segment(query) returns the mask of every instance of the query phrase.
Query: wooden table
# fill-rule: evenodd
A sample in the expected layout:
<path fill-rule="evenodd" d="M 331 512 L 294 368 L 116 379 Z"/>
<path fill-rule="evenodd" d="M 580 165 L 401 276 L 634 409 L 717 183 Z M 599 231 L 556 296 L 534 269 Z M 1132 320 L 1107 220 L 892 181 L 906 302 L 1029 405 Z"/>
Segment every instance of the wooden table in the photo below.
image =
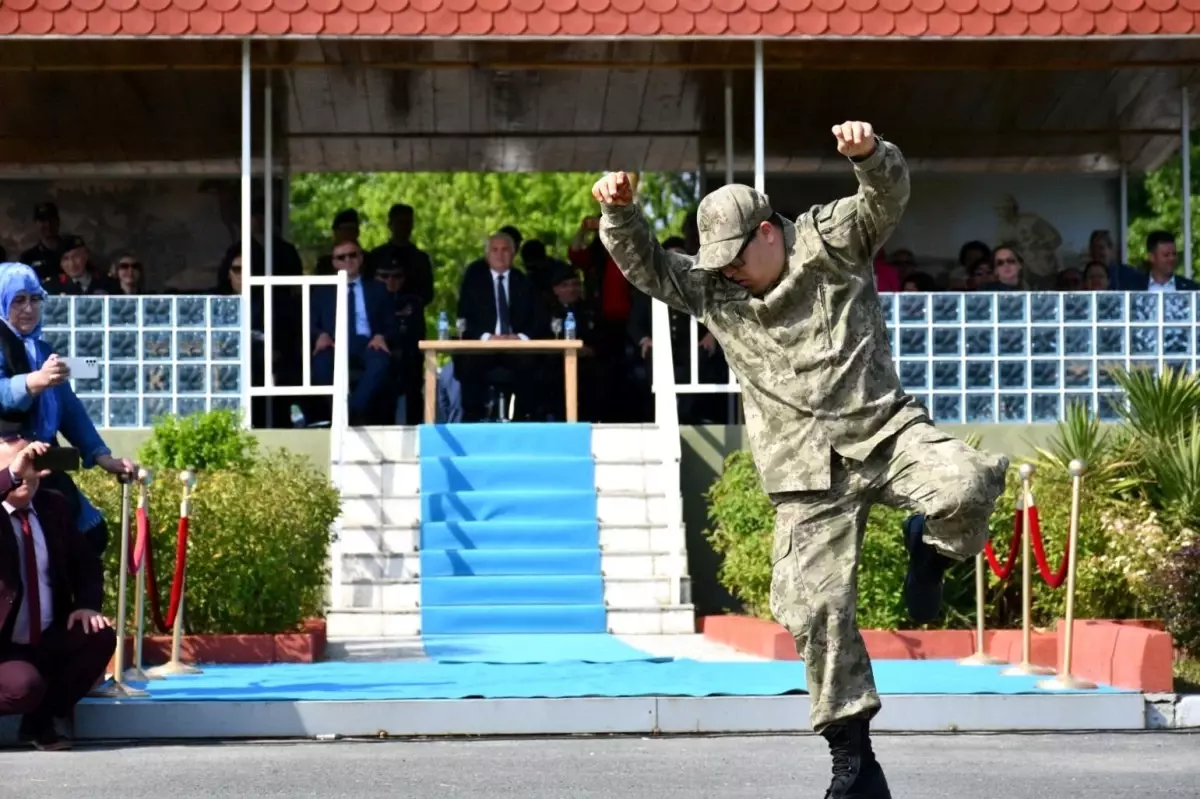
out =
<path fill-rule="evenodd" d="M 578 353 L 584 343 L 578 339 L 555 339 L 533 340 L 510 339 L 504 340 L 494 338 L 486 340 L 423 340 L 419 342 L 420 349 L 425 352 L 424 361 L 425 388 L 424 407 L 425 423 L 432 424 L 436 422 L 437 389 L 437 353 L 562 353 L 564 360 L 566 419 L 569 423 L 578 421 L 577 404 L 577 381 Z"/>

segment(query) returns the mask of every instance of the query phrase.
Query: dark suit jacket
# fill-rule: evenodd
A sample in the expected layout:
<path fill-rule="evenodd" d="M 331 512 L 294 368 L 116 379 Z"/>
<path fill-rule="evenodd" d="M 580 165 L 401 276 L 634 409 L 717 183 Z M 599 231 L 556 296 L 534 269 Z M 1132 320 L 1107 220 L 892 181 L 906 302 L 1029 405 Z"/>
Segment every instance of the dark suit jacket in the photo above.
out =
<path fill-rule="evenodd" d="M 84 608 L 100 612 L 103 599 L 103 567 L 99 558 L 78 530 L 70 515 L 66 500 L 60 493 L 47 489 L 39 489 L 33 500 L 33 507 L 43 532 L 49 557 L 55 622 L 64 624 L 71 613 Z M 13 529 L 13 519 L 0 507 L 0 647 L 5 646 L 11 638 L 12 623 L 25 597 L 19 553 Z"/>
<path fill-rule="evenodd" d="M 3 502 L 11 491 L 15 488 L 15 482 L 10 468 L 4 468 L 0 470 L 0 502 Z"/>
<path fill-rule="evenodd" d="M 1131 275 L 1124 280 L 1122 290 L 1145 291 L 1149 289 L 1150 278 L 1148 272 L 1141 270 L 1136 280 Z M 1176 274 L 1174 277 L 1176 291 L 1195 291 L 1200 289 L 1200 284 L 1193 280 L 1187 278 L 1181 274 Z"/>
<path fill-rule="evenodd" d="M 376 281 L 360 280 L 362 284 L 364 302 L 372 335 L 383 335 L 387 340 L 395 336 L 395 307 L 384 286 Z M 337 288 L 333 286 L 318 286 L 313 288 L 311 321 L 313 340 L 323 331 L 336 340 L 340 332 L 346 329 L 347 322 L 339 329 L 336 317 L 336 296 Z M 353 305 L 348 303 L 348 311 L 352 317 L 355 312 Z"/>
<path fill-rule="evenodd" d="M 484 333 L 494 333 L 497 323 L 495 280 L 490 268 L 474 267 L 467 270 L 460 288 L 457 311 L 458 317 L 466 320 L 465 338 L 479 340 Z M 507 284 L 510 323 L 514 334 L 523 334 L 531 339 L 545 338 L 548 331 L 548 320 L 527 276 L 515 268 L 510 268 Z"/>

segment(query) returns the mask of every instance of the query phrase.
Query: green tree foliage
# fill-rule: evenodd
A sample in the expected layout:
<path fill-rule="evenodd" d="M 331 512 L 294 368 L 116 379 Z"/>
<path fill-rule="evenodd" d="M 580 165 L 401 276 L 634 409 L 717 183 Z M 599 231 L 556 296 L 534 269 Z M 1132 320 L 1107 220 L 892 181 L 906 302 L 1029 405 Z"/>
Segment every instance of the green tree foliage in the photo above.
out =
<path fill-rule="evenodd" d="M 439 310 L 453 311 L 464 266 L 483 255 L 486 237 L 505 225 L 515 225 L 526 240 L 541 239 L 551 255 L 565 260 L 568 246 L 582 219 L 599 211 L 590 190 L 600 173 L 314 173 L 294 176 L 291 191 L 291 237 L 310 269 L 331 244 L 331 221 L 339 210 L 357 208 L 361 218 L 360 242 L 367 250 L 388 241 L 387 211 L 395 203 L 407 203 L 415 209 L 413 241 L 430 254 L 435 270 L 435 299 L 426 319 L 431 330 Z M 685 214 L 695 205 L 695 177 L 648 173 L 641 177 L 641 194 L 646 212 L 664 236 L 680 232 Z"/>
<path fill-rule="evenodd" d="M 1179 243 L 1180 255 L 1177 271 L 1182 275 L 1185 269 L 1182 252 L 1183 221 L 1182 206 L 1182 168 L 1181 159 L 1178 152 L 1158 169 L 1146 174 L 1140 184 L 1131 180 L 1129 203 L 1130 224 L 1128 230 L 1130 264 L 1137 265 L 1143 263 L 1146 257 L 1145 242 L 1148 234 L 1156 230 L 1164 230 L 1174 233 Z M 1191 147 L 1191 176 L 1192 214 L 1193 262 L 1200 254 L 1200 206 L 1197 202 L 1197 190 L 1200 185 L 1200 144 Z M 1193 274 L 1199 272 L 1193 263 Z M 1194 133 L 1191 141 L 1198 141 Z"/>

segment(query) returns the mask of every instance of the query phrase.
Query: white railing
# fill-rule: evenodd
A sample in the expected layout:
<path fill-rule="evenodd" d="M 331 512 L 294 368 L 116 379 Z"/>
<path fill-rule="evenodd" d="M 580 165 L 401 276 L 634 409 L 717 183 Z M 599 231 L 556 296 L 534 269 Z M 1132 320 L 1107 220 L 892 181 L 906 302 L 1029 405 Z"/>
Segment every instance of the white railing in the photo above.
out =
<path fill-rule="evenodd" d="M 652 302 L 651 337 L 654 344 L 651 352 L 652 386 L 655 393 L 655 420 L 661 440 L 659 450 L 662 456 L 663 486 L 671 546 L 670 590 L 673 604 L 683 604 L 681 585 L 686 565 L 686 538 L 683 521 L 681 478 L 681 439 L 675 390 L 675 382 L 668 306 L 655 298 Z"/>
<path fill-rule="evenodd" d="M 1108 372 L 1109 368 L 1149 367 L 1158 372 L 1169 366 L 1195 372 L 1200 351 L 1200 309 L 1195 292 L 1158 293 L 1138 292 L 1016 292 L 1008 293 L 910 293 L 881 295 L 880 300 L 901 385 L 926 406 L 935 422 L 972 424 L 1054 422 L 1063 417 L 1067 403 L 1084 403 L 1101 421 L 1115 420 L 1125 399 Z M 690 324 L 689 381 L 676 384 L 673 373 L 655 373 L 656 408 L 660 414 L 667 404 L 662 395 L 739 393 L 740 387 L 731 373 L 728 384 L 700 383 L 697 321 L 692 317 Z M 655 358 L 670 356 L 655 332 Z"/>
<path fill-rule="evenodd" d="M 246 385 L 243 402 L 246 414 L 251 413 L 251 397 L 330 396 L 332 407 L 330 427 L 330 479 L 340 493 L 344 488 L 341 482 L 344 471 L 344 446 L 348 431 L 349 361 L 347 336 L 341 334 L 346 328 L 350 310 L 348 298 L 349 281 L 346 272 L 339 270 L 333 275 L 309 276 L 245 276 L 250 288 L 261 287 L 263 294 L 263 321 L 264 385 Z M 274 288 L 299 286 L 301 290 L 301 322 L 300 334 L 304 343 L 302 358 L 302 376 L 299 386 L 275 386 L 272 358 L 273 348 Z M 334 368 L 331 385 L 312 385 L 311 288 L 315 286 L 334 286 L 336 292 L 334 326 Z M 330 591 L 333 597 L 340 596 L 342 585 L 342 539 L 341 518 L 339 514 L 329 554 L 332 566 Z M 251 314 L 249 309 L 242 309 L 243 341 L 250 341 Z"/>

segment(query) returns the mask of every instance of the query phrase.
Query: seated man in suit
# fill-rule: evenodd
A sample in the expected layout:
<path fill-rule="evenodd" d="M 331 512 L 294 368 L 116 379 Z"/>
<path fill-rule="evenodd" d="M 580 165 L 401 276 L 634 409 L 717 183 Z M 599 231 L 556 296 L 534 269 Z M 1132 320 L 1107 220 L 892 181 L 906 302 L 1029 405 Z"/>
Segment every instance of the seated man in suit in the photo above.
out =
<path fill-rule="evenodd" d="M 39 476 L 24 459 L 28 442 L 15 437 L 0 441 L 0 470 L 11 471 L 22 483 L 8 493 L 0 513 L 0 715 L 22 714 L 21 735 L 38 749 L 63 749 L 70 745 L 55 729 L 54 719 L 70 719 L 75 706 L 102 677 L 117 644 L 110 621 L 101 615 L 103 570 L 100 559 L 78 531 L 63 495 L 48 489 L 39 491 Z"/>
<path fill-rule="evenodd" d="M 344 241 L 336 244 L 331 253 L 333 269 L 347 272 L 349 281 L 348 314 L 339 331 L 336 317 L 336 289 L 327 285 L 313 288 L 312 336 L 315 341 L 313 353 L 312 378 L 315 384 L 332 384 L 334 370 L 334 342 L 337 335 L 346 334 L 351 368 L 362 368 L 362 374 L 352 386 L 349 402 L 350 422 L 361 425 L 363 419 L 379 406 L 379 400 L 385 396 L 390 359 L 387 340 L 395 336 L 395 318 L 393 305 L 389 300 L 386 289 L 376 281 L 364 281 L 360 275 L 364 260 L 363 252 L 355 241 Z"/>
<path fill-rule="evenodd" d="M 523 339 L 544 338 L 545 310 L 525 273 L 512 268 L 516 244 L 507 233 L 492 234 L 488 240 L 485 255 L 487 269 L 468 268 L 459 291 L 457 316 L 466 320 L 464 339 Z M 529 356 L 473 354 L 454 358 L 454 369 L 461 386 L 463 422 L 479 421 L 485 416 L 489 388 L 501 369 L 511 377 L 519 416 L 526 419 L 537 418 L 544 404 L 541 394 L 537 360 Z M 508 415 L 505 407 L 500 415 Z"/>

